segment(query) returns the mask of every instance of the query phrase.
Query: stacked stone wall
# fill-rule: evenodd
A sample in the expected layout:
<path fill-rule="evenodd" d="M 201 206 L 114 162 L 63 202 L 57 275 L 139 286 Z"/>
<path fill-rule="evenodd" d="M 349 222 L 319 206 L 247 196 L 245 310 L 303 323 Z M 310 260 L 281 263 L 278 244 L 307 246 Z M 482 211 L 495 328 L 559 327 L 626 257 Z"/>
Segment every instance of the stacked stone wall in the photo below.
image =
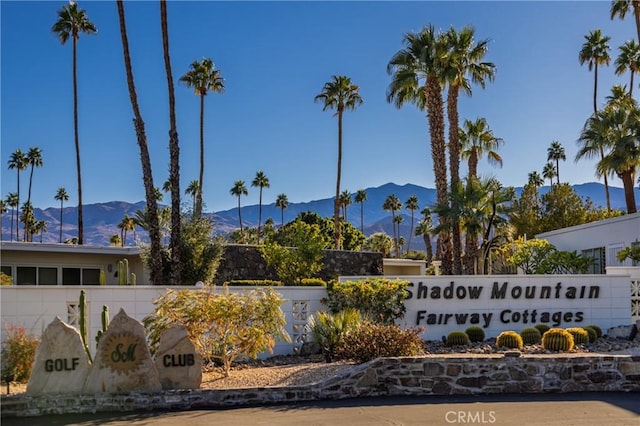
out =
<path fill-rule="evenodd" d="M 502 354 L 477 356 L 460 355 L 395 358 L 380 358 L 354 367 L 342 375 L 306 386 L 219 390 L 196 389 L 146 392 L 139 391 L 82 395 L 57 395 L 35 396 L 17 395 L 3 396 L 0 400 L 2 417 L 33 416 L 52 414 L 148 410 L 183 410 L 328 399 L 341 399 L 357 397 L 402 395 L 445 395 L 523 393 L 554 393 L 600 391 L 640 392 L 640 357 L 627 355 L 568 354 L 555 356 L 543 355 L 519 356 L 519 352 Z"/>
<path fill-rule="evenodd" d="M 220 285 L 229 280 L 261 280 L 265 279 L 274 280 L 278 279 L 276 272 L 267 266 L 259 251 L 257 246 L 243 245 L 226 245 L 223 257 L 215 279 L 215 284 Z M 340 276 L 383 275 L 382 255 L 380 253 L 331 250 L 325 250 L 323 258 L 324 266 L 320 273 L 320 277 L 326 281 Z"/>

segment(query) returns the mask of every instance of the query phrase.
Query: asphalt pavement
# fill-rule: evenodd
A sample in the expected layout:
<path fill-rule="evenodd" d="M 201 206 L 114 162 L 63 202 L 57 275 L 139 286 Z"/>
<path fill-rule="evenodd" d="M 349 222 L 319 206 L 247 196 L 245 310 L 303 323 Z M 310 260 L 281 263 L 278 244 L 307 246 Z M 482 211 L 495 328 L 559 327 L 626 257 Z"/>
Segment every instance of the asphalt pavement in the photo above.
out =
<path fill-rule="evenodd" d="M 640 393 L 605 392 L 591 393 L 582 392 L 565 394 L 522 394 L 463 396 L 385 397 L 314 401 L 302 403 L 233 408 L 167 412 L 103 413 L 11 418 L 2 418 L 1 426 L 114 425 L 151 425 L 172 426 L 176 425 L 257 426 L 261 425 L 290 426 L 313 426 L 318 425 L 337 426 L 416 425 L 474 425 L 563 426 L 571 425 L 582 426 L 640 426 Z"/>

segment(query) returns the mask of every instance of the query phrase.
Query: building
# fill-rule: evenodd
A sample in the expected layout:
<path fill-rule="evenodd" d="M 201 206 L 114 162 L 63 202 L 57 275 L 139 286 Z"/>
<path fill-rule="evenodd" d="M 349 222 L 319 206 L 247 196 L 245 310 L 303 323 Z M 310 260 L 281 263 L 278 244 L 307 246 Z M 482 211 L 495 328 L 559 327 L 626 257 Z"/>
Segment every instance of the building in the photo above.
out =
<path fill-rule="evenodd" d="M 617 261 L 616 254 L 624 248 L 640 244 L 640 212 L 556 230 L 536 235 L 537 238 L 544 239 L 548 241 L 561 251 L 576 251 L 580 254 L 591 257 L 596 260 L 588 273 L 597 274 L 605 274 L 608 267 L 625 267 L 638 266 L 637 263 L 628 259 L 623 262 Z"/>
<path fill-rule="evenodd" d="M 127 259 L 130 272 L 135 274 L 137 284 L 149 284 L 149 276 L 143 265 L 139 247 L 117 247 L 113 246 L 103 247 L 80 245 L 19 242 L 12 242 L 2 241 L 0 245 L 0 271 L 10 277 L 13 285 L 99 285 L 100 272 L 104 271 L 107 285 L 118 285 L 118 262 Z"/>

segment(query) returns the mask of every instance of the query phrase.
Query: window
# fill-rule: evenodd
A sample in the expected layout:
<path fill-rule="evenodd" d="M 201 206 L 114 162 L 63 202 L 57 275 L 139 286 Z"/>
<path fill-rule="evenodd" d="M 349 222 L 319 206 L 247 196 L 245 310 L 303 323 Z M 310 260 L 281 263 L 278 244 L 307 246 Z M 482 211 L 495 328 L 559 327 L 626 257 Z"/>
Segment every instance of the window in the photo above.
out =
<path fill-rule="evenodd" d="M 624 249 L 624 244 L 620 243 L 615 243 L 617 244 L 612 244 L 608 245 L 607 258 L 607 262 L 606 262 L 608 266 L 622 266 L 624 262 L 620 262 L 617 258 L 617 254 Z"/>
<path fill-rule="evenodd" d="M 36 279 L 37 273 L 36 275 L 37 267 L 22 267 L 18 266 L 17 269 L 17 274 L 16 285 L 37 285 Z"/>
<path fill-rule="evenodd" d="M 82 283 L 85 285 L 99 285 L 99 283 L 100 269 L 90 269 L 86 268 L 88 269 L 82 269 Z"/>
<path fill-rule="evenodd" d="M 593 274 L 605 274 L 605 249 L 606 248 L 602 247 L 582 250 L 582 255 L 587 256 L 593 259 L 593 263 L 592 263 L 586 273 Z"/>
<path fill-rule="evenodd" d="M 58 283 L 57 274 L 58 276 L 58 269 L 54 267 L 39 267 L 38 270 L 38 285 L 57 285 Z"/>
<path fill-rule="evenodd" d="M 80 272 L 80 268 L 62 268 L 62 285 L 81 285 Z"/>

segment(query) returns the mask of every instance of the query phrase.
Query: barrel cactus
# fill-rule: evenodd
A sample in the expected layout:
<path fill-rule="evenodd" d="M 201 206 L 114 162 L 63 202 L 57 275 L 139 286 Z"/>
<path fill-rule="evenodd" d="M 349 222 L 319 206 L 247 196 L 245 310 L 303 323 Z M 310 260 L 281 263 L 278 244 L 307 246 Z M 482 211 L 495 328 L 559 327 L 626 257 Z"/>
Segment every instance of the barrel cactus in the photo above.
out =
<path fill-rule="evenodd" d="M 523 349 L 523 340 L 521 336 L 517 332 L 513 331 L 505 331 L 498 336 L 496 340 L 496 347 L 503 347 L 515 349 Z"/>
<path fill-rule="evenodd" d="M 538 324 L 537 324 L 534 326 L 540 333 L 542 335 L 551 328 L 549 325 L 542 323 Z"/>
<path fill-rule="evenodd" d="M 542 336 L 540 332 L 537 328 L 533 327 L 529 327 L 522 330 L 520 334 L 522 338 L 524 344 L 528 345 L 532 345 L 539 344 Z"/>
<path fill-rule="evenodd" d="M 481 327 L 477 326 L 469 326 L 471 327 L 467 328 L 465 332 L 468 336 L 470 341 L 473 342 L 480 342 L 484 341 L 485 337 L 485 333 L 483 329 Z"/>
<path fill-rule="evenodd" d="M 463 331 L 454 331 L 449 333 L 446 339 L 446 346 L 467 346 L 470 342 L 469 336 Z"/>
<path fill-rule="evenodd" d="M 574 341 L 574 344 L 584 344 L 589 342 L 589 336 L 588 332 L 584 328 L 578 327 L 574 327 L 572 328 L 567 328 L 566 331 L 570 333 L 573 337 Z"/>
<path fill-rule="evenodd" d="M 552 328 L 543 334 L 542 339 L 542 344 L 545 349 L 555 351 L 571 351 L 574 347 L 574 343 L 573 336 L 567 331 L 563 329 L 559 328 Z"/>
<path fill-rule="evenodd" d="M 597 339 L 597 332 L 590 326 L 586 326 L 582 328 L 588 332 L 589 343 L 594 343 Z"/>
<path fill-rule="evenodd" d="M 586 326 L 592 328 L 596 333 L 596 337 L 599 338 L 601 338 L 603 334 L 602 333 L 602 329 L 598 326 L 593 324 Z"/>

